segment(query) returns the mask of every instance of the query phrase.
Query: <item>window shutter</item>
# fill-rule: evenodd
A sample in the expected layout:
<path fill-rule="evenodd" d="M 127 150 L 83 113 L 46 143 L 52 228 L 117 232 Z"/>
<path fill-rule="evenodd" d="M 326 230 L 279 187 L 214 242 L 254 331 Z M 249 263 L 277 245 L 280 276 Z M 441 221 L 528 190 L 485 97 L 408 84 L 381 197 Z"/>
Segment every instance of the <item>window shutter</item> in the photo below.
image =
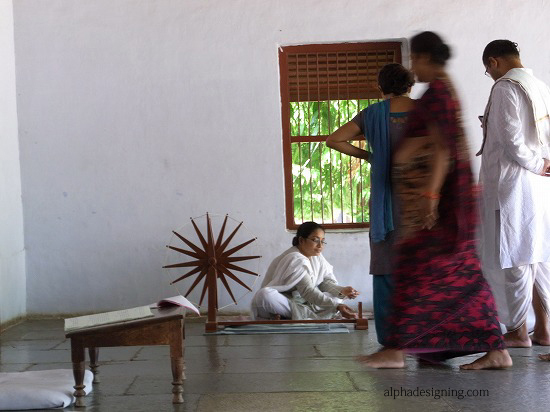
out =
<path fill-rule="evenodd" d="M 377 86 L 377 78 L 379 70 L 386 64 L 401 61 L 400 43 L 393 42 L 389 43 L 348 43 L 340 45 L 319 45 L 291 46 L 285 48 L 287 66 L 286 73 L 288 84 L 288 97 L 290 102 L 360 99 L 374 99 L 380 96 Z"/>

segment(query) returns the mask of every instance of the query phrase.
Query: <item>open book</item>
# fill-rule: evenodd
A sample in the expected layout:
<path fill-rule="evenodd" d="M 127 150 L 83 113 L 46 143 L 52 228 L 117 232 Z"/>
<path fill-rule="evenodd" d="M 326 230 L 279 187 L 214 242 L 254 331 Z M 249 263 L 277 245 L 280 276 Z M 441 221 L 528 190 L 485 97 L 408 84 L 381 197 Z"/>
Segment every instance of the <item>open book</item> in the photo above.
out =
<path fill-rule="evenodd" d="M 177 295 L 169 298 L 165 298 L 161 300 L 155 304 L 151 305 L 151 307 L 155 307 L 162 308 L 172 306 L 181 306 L 192 311 L 200 316 L 200 312 L 188 299 L 181 295 Z"/>
<path fill-rule="evenodd" d="M 114 311 L 76 317 L 65 319 L 65 324 L 64 326 L 65 332 L 70 332 L 95 326 L 99 326 L 133 320 L 150 317 L 154 316 L 148 305 L 139 307 Z"/>

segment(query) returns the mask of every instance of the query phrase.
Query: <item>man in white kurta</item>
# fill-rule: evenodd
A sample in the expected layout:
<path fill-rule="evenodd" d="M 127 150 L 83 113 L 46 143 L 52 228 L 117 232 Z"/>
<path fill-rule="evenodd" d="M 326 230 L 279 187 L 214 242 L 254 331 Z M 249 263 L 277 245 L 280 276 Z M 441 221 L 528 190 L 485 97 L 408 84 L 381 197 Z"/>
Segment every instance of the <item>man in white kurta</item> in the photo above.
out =
<path fill-rule="evenodd" d="M 499 312 L 500 319 L 508 329 L 505 339 L 509 347 L 529 347 L 532 343 L 527 331 L 526 319 L 529 308 L 533 304 L 536 319 L 535 328 L 532 340 L 539 344 L 550 345 L 550 332 L 548 318 L 550 307 L 550 177 L 549 145 L 550 139 L 550 89 L 541 81 L 534 77 L 531 70 L 522 67 L 515 43 L 505 40 L 498 40 L 488 44 L 482 57 L 487 72 L 495 81 L 483 119 L 484 142 L 480 151 L 482 162 L 480 171 L 482 227 L 481 257 L 484 272 L 493 290 Z"/>

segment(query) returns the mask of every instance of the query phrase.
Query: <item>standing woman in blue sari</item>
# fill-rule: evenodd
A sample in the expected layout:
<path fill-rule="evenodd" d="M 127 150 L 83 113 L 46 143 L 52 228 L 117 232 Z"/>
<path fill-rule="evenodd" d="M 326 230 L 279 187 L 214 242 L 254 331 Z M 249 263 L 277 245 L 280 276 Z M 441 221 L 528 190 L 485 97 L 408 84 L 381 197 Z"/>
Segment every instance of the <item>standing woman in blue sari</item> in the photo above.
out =
<path fill-rule="evenodd" d="M 392 154 L 403 134 L 408 113 L 413 107 L 413 100 L 407 96 L 414 82 L 414 78 L 411 72 L 398 63 L 391 63 L 381 68 L 378 78 L 378 85 L 383 101 L 370 105 L 349 122 L 341 127 L 327 138 L 327 146 L 345 154 L 367 160 L 371 165 L 371 192 L 369 204 L 370 226 L 369 236 L 371 253 L 370 272 L 373 276 L 373 300 L 375 324 L 378 342 L 382 345 L 386 345 L 387 329 L 387 318 L 389 314 L 392 294 L 392 276 L 394 265 L 394 244 L 398 215 L 393 197 L 390 172 L 392 161 Z M 365 136 L 368 150 L 363 150 L 348 142 L 361 135 Z"/>

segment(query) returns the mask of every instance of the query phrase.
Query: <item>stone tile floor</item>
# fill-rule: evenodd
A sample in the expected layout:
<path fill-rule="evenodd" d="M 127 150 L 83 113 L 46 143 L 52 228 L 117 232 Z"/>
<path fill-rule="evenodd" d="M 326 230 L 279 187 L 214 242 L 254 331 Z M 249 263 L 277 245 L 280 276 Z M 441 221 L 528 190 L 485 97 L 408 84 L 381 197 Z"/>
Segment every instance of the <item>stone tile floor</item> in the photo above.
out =
<path fill-rule="evenodd" d="M 536 354 L 550 352 L 550 348 L 511 349 L 514 367 L 504 371 L 459 371 L 458 364 L 473 360 L 476 356 L 453 360 L 438 366 L 419 366 L 414 358 L 409 358 L 405 370 L 366 370 L 353 359 L 357 355 L 378 350 L 372 322 L 369 331 L 352 331 L 348 334 L 230 335 L 203 336 L 204 324 L 195 322 L 186 324 L 186 380 L 184 386 L 184 405 L 171 405 L 171 373 L 168 347 L 101 348 L 99 355 L 101 381 L 86 398 L 86 411 L 142 411 L 146 412 L 181 411 L 399 411 L 550 411 L 550 363 L 537 360 Z M 0 371 L 4 372 L 70 368 L 70 342 L 64 338 L 63 320 L 29 320 L 12 327 L 0 334 Z M 424 396 L 412 391 L 425 390 Z M 82 409 L 68 406 L 69 411 Z M 402 391 L 412 392 L 407 397 Z"/>

